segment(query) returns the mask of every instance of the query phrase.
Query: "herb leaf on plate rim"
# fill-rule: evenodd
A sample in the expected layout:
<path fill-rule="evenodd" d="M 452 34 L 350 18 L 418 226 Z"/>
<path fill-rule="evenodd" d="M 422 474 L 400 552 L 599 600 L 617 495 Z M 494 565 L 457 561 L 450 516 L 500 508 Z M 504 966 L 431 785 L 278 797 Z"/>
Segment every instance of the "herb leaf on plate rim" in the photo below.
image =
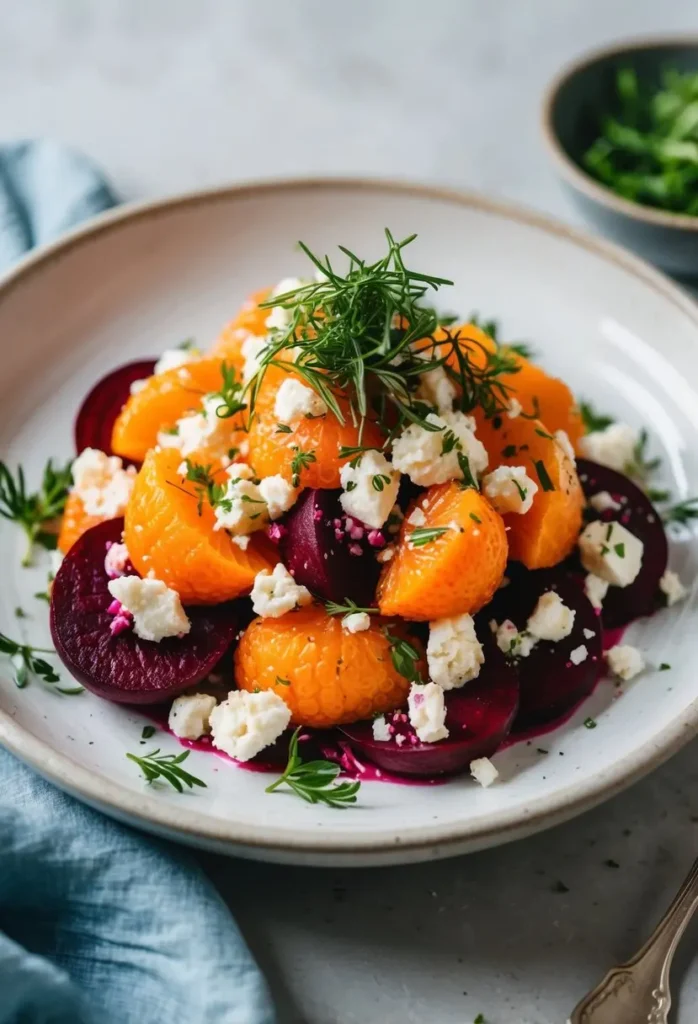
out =
<path fill-rule="evenodd" d="M 311 804 L 322 803 L 341 810 L 354 803 L 361 784 L 358 780 L 350 782 L 335 782 L 342 769 L 337 763 L 326 760 L 303 761 L 298 752 L 298 739 L 303 727 L 299 725 L 294 732 L 290 740 L 287 766 L 281 776 L 264 789 L 266 793 L 272 793 L 285 784 L 293 793 Z"/>

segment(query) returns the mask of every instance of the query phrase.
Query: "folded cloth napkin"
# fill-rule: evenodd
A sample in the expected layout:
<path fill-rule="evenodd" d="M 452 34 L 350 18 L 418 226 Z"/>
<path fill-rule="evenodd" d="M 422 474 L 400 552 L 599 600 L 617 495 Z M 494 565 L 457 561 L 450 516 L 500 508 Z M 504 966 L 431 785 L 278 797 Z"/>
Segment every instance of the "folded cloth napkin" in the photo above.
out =
<path fill-rule="evenodd" d="M 61 793 L 0 749 L 0 1024 L 245 1024 L 273 1024 L 274 1014 L 265 982 L 222 900 L 194 862 L 178 849 L 121 826 Z M 77 221 L 110 206 L 117 200 L 100 174 L 83 156 L 50 142 L 26 142 L 0 147 L 0 266 L 17 258 L 27 248 L 48 240 Z"/>

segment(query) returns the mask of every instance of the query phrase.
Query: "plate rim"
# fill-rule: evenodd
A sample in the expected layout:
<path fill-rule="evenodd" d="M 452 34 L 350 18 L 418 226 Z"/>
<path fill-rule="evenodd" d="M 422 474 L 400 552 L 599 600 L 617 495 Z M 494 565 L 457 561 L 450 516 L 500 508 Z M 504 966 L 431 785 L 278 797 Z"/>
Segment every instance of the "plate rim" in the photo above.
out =
<path fill-rule="evenodd" d="M 0 708 L 0 744 L 66 791 L 148 830 L 155 826 L 187 842 L 201 841 L 252 850 L 313 856 L 424 853 L 436 857 L 499 844 L 567 820 L 612 797 L 663 763 L 692 738 L 698 728 L 698 697 L 679 717 L 608 771 L 596 772 L 550 796 L 542 796 L 522 808 L 496 811 L 484 816 L 476 827 L 469 821 L 413 827 L 404 838 L 392 831 L 360 837 L 350 830 L 334 831 L 331 839 L 319 827 L 311 833 L 287 826 L 244 825 L 232 818 L 214 819 L 211 815 L 166 803 L 144 790 L 140 795 L 103 776 L 96 775 L 69 756 L 60 753 L 26 729 Z M 35 274 L 83 244 L 125 225 L 184 208 L 284 191 L 316 189 L 348 189 L 397 193 L 465 206 L 511 220 L 564 239 L 620 266 L 680 309 L 694 323 L 698 339 L 698 303 L 662 273 L 619 246 L 520 205 L 470 191 L 387 178 L 328 176 L 263 179 L 180 193 L 172 196 L 122 205 L 101 214 L 57 240 L 31 251 L 0 277 L 0 303 L 19 285 L 25 285 Z"/>

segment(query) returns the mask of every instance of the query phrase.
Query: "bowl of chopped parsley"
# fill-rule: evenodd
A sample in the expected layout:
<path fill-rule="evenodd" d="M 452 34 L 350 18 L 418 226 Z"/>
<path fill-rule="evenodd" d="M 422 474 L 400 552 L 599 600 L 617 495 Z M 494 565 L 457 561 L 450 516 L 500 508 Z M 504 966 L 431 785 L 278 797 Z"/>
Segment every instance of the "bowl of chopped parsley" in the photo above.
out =
<path fill-rule="evenodd" d="M 567 66 L 549 87 L 543 103 L 543 130 L 547 146 L 563 183 L 584 217 L 600 231 L 671 273 L 689 279 L 698 279 L 698 39 L 684 38 L 641 41 L 594 52 Z"/>

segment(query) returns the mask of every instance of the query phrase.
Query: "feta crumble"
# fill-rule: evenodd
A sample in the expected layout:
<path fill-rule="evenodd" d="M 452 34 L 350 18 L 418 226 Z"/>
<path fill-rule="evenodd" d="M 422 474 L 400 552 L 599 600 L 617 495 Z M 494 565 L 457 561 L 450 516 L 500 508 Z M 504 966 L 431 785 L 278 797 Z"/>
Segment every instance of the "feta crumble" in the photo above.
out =
<path fill-rule="evenodd" d="M 445 690 L 458 688 L 478 676 L 484 657 L 482 646 L 477 638 L 473 619 L 469 613 L 432 621 L 429 625 L 429 637 L 427 645 L 427 661 L 431 680 Z"/>
<path fill-rule="evenodd" d="M 588 658 L 588 650 L 586 645 L 582 644 L 572 650 L 570 654 L 570 661 L 575 665 L 580 665 Z"/>
<path fill-rule="evenodd" d="M 584 583 L 584 590 L 586 595 L 593 607 L 597 610 L 601 610 L 605 598 L 610 584 L 605 580 L 590 572 L 585 578 Z"/>
<path fill-rule="evenodd" d="M 584 457 L 622 473 L 628 465 L 633 463 L 635 451 L 639 438 L 637 431 L 629 425 L 621 423 L 612 423 L 603 430 L 590 433 L 582 437 L 579 441 L 579 450 Z"/>
<path fill-rule="evenodd" d="M 502 515 L 509 513 L 525 514 L 532 506 L 534 497 L 539 488 L 536 482 L 528 476 L 524 466 L 500 466 L 483 478 L 483 492 L 497 511 Z"/>
<path fill-rule="evenodd" d="M 595 510 L 600 513 L 607 511 L 618 511 L 622 509 L 622 505 L 614 499 L 609 491 L 600 491 L 593 495 L 588 500 L 588 504 Z"/>
<path fill-rule="evenodd" d="M 515 397 L 511 397 L 508 406 L 506 413 L 507 418 L 512 419 L 518 418 L 523 411 L 523 407 L 520 401 Z"/>
<path fill-rule="evenodd" d="M 98 516 L 107 519 L 116 518 L 124 514 L 135 482 L 136 470 L 132 465 L 125 469 L 121 458 L 114 456 L 108 456 L 102 451 L 91 448 L 85 448 L 72 464 L 73 492 L 81 499 L 85 512 L 91 516 Z"/>
<path fill-rule="evenodd" d="M 538 640 L 557 642 L 569 636 L 573 628 L 576 612 L 564 604 L 559 595 L 554 591 L 547 591 L 539 599 L 532 613 L 527 622 L 527 631 Z"/>
<path fill-rule="evenodd" d="M 183 739 L 197 740 L 210 732 L 210 716 L 217 703 L 216 698 L 207 694 L 198 693 L 190 695 L 183 695 L 174 700 L 169 713 L 168 726 L 175 736 Z"/>
<path fill-rule="evenodd" d="M 387 723 L 385 717 L 382 715 L 374 719 L 372 725 L 372 732 L 374 740 L 381 742 L 389 742 L 391 739 L 391 734 Z"/>
<path fill-rule="evenodd" d="M 298 606 L 304 606 L 312 602 L 312 596 L 306 587 L 297 585 L 283 563 L 279 562 L 271 573 L 267 570 L 263 570 L 256 575 L 251 593 L 252 605 L 255 613 L 263 617 L 278 618 L 289 612 Z"/>
<path fill-rule="evenodd" d="M 371 624 L 370 615 L 365 612 L 356 612 L 344 616 L 341 623 L 343 629 L 351 633 L 355 633 L 368 630 Z"/>
<path fill-rule="evenodd" d="M 682 583 L 677 573 L 667 569 L 659 580 L 659 587 L 666 597 L 666 602 L 669 607 L 680 601 L 686 596 L 688 592 L 686 588 Z"/>
<path fill-rule="evenodd" d="M 274 414 L 280 423 L 288 425 L 295 423 L 304 417 L 318 417 L 326 414 L 328 410 L 326 403 L 314 390 L 293 377 L 287 377 L 281 384 L 276 394 L 274 408 Z"/>
<path fill-rule="evenodd" d="M 615 586 L 626 587 L 634 581 L 641 569 L 644 546 L 642 541 L 637 538 L 620 523 L 613 521 L 607 523 L 599 520 L 588 524 L 581 534 L 578 541 L 582 565 L 589 572 L 600 577 Z"/>
<path fill-rule="evenodd" d="M 255 693 L 242 690 L 229 692 L 227 699 L 214 708 L 210 715 L 210 722 L 213 745 L 239 761 L 248 761 L 268 746 L 275 742 L 288 726 L 291 716 L 290 710 L 281 697 L 271 689 Z"/>
<path fill-rule="evenodd" d="M 414 729 L 419 740 L 426 743 L 433 743 L 448 737 L 449 733 L 445 723 L 446 712 L 443 688 L 432 682 L 423 685 L 412 683 L 408 698 L 408 709 L 410 722 Z"/>
<path fill-rule="evenodd" d="M 576 457 L 574 449 L 569 437 L 565 430 L 559 429 L 554 432 L 553 436 L 555 440 L 572 463 L 574 465 L 576 465 Z"/>
<path fill-rule="evenodd" d="M 259 494 L 266 504 L 266 513 L 269 519 L 273 521 L 279 518 L 294 505 L 298 497 L 299 489 L 295 488 L 281 475 L 275 475 L 261 479 L 258 485 Z"/>
<path fill-rule="evenodd" d="M 463 472 L 459 460 L 459 454 L 467 457 L 472 475 L 476 478 L 484 472 L 488 463 L 487 451 L 474 434 L 475 421 L 457 410 L 451 413 L 445 412 L 440 415 L 429 413 L 425 419 L 439 430 L 428 430 L 413 422 L 393 441 L 393 466 L 402 473 L 406 473 L 415 484 L 425 487 L 455 479 L 463 479 Z M 444 453 L 447 431 L 455 437 L 455 443 Z"/>
<path fill-rule="evenodd" d="M 223 403 L 220 395 L 213 393 L 203 396 L 201 410 L 179 419 L 176 424 L 176 434 L 170 435 L 171 439 L 167 446 L 178 447 L 184 459 L 201 449 L 224 454 L 229 450 L 233 428 L 231 418 L 218 416 L 217 412 Z"/>
<path fill-rule="evenodd" d="M 215 525 L 216 531 L 223 528 L 235 535 L 246 535 L 266 527 L 268 523 L 268 508 L 258 485 L 249 479 L 236 478 L 230 480 L 223 495 L 214 507 Z"/>
<path fill-rule="evenodd" d="M 252 469 L 247 463 L 241 462 L 232 462 L 226 469 L 226 474 L 230 480 L 249 480 L 254 479 L 254 473 Z"/>
<path fill-rule="evenodd" d="M 596 634 L 595 634 L 594 630 L 586 628 L 583 629 L 583 634 L 585 638 L 586 639 L 590 639 L 594 638 Z"/>
<path fill-rule="evenodd" d="M 528 657 L 538 640 L 525 631 L 520 632 L 515 624 L 511 620 L 505 619 L 501 624 L 497 624 L 496 620 L 491 620 L 490 627 L 495 635 L 497 644 L 500 650 L 509 657 Z"/>
<path fill-rule="evenodd" d="M 248 383 L 257 373 L 260 367 L 263 355 L 268 345 L 269 339 L 267 336 L 257 336 L 250 333 L 240 348 L 242 358 L 244 360 L 242 373 L 243 383 Z"/>
<path fill-rule="evenodd" d="M 293 309 L 280 306 L 275 306 L 271 308 L 264 325 L 270 330 L 279 330 L 286 331 L 292 322 L 294 313 Z M 274 288 L 271 294 L 271 298 L 295 291 L 310 283 L 309 281 L 297 278 L 287 278 L 280 281 L 278 285 Z"/>
<path fill-rule="evenodd" d="M 499 777 L 499 773 L 492 761 L 488 758 L 480 758 L 471 762 L 469 767 L 470 773 L 474 780 L 479 783 L 482 787 L 486 788 L 493 784 Z"/>
<path fill-rule="evenodd" d="M 415 394 L 416 398 L 433 407 L 439 414 L 452 412 L 454 401 L 457 395 L 456 388 L 443 365 L 421 373 L 418 379 L 418 384 Z M 417 353 L 418 358 L 429 360 L 433 358 L 432 352 Z"/>
<path fill-rule="evenodd" d="M 341 484 L 344 489 L 339 501 L 345 513 L 374 529 L 380 529 L 389 517 L 397 496 L 400 479 L 400 475 L 381 453 L 375 450 L 369 450 L 356 459 L 342 466 L 340 473 Z"/>
<path fill-rule="evenodd" d="M 108 581 L 109 593 L 120 602 L 123 608 L 133 616 L 133 626 L 135 634 L 142 639 L 157 642 L 169 637 L 186 635 L 190 632 L 191 624 L 182 606 L 178 593 L 169 587 L 161 580 L 130 575 Z"/>
<path fill-rule="evenodd" d="M 198 361 L 201 357 L 201 352 L 196 348 L 178 348 L 165 350 L 156 363 L 153 371 L 154 375 L 158 375 L 191 363 Z"/>
<path fill-rule="evenodd" d="M 128 550 L 124 543 L 112 543 L 106 554 L 104 563 L 105 571 L 108 577 L 112 579 L 125 575 L 130 559 Z"/>
<path fill-rule="evenodd" d="M 612 673 L 624 681 L 628 681 L 638 675 L 645 667 L 644 659 L 640 651 L 629 645 L 616 645 L 606 652 L 606 661 Z"/>
<path fill-rule="evenodd" d="M 425 525 L 427 521 L 424 511 L 417 505 L 407 518 L 407 522 L 411 525 L 417 527 L 421 527 Z"/>

